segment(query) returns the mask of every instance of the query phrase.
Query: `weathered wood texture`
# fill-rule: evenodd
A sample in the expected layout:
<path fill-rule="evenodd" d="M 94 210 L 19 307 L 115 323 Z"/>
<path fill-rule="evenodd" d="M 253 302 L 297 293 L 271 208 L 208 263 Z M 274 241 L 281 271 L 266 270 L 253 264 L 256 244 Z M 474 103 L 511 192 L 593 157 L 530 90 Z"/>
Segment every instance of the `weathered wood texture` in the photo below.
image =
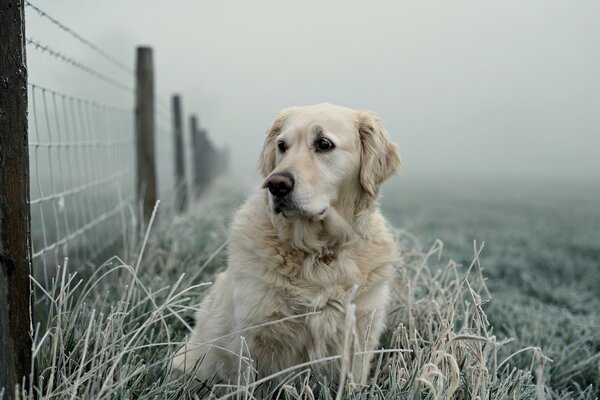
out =
<path fill-rule="evenodd" d="M 144 226 L 148 224 L 157 200 L 157 181 L 155 155 L 155 128 L 154 105 L 154 75 L 152 55 L 152 49 L 148 47 L 138 47 L 137 51 L 136 72 L 136 125 L 137 169 L 137 198 L 141 208 Z"/>
<path fill-rule="evenodd" d="M 32 306 L 30 280 L 31 266 L 30 237 L 29 186 L 28 136 L 27 119 L 27 73 L 25 52 L 24 5 L 22 0 L 0 0 L 0 392 L 5 389 L 5 396 L 10 399 L 15 396 L 15 384 L 26 390 L 30 383 L 31 363 L 31 310 Z"/>
<path fill-rule="evenodd" d="M 181 213 L 185 211 L 187 207 L 187 188 L 185 176 L 185 161 L 183 139 L 183 129 L 181 97 L 175 94 L 172 98 L 173 130 L 174 148 L 175 193 L 175 209 L 177 213 Z"/>

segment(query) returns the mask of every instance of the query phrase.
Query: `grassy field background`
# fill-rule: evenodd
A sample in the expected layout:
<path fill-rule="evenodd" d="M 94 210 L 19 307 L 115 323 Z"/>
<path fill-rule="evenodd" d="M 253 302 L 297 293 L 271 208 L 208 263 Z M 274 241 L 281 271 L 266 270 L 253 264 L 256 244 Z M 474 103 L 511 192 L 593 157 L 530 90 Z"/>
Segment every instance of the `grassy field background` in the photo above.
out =
<path fill-rule="evenodd" d="M 554 360 L 545 367 L 549 373 L 545 382 L 549 387 L 582 392 L 591 384 L 589 391 L 599 395 L 600 375 L 600 187 L 584 184 L 495 181 L 466 180 L 399 182 L 387 187 L 382 201 L 385 214 L 393 224 L 410 232 L 426 247 L 436 238 L 444 241 L 444 255 L 463 265 L 469 265 L 474 240 L 486 243 L 480 257 L 492 299 L 484 308 L 498 337 L 513 337 L 515 341 L 501 350 L 510 352 L 520 347 L 539 346 L 545 355 Z M 519 366 L 525 367 L 531 359 L 517 358 Z"/>
<path fill-rule="evenodd" d="M 442 184 L 424 181 L 417 183 L 398 180 L 387 186 L 382 201 L 384 213 L 397 229 L 402 255 L 388 326 L 380 344 L 387 350 L 377 354 L 372 381 L 360 390 L 348 383 L 339 391 L 336 383 L 317 381 L 304 366 L 262 383 L 253 380 L 241 369 L 239 381 L 230 386 L 214 386 L 209 382 L 196 382 L 192 376 L 172 375 L 169 362 L 193 321 L 194 311 L 217 271 L 225 267 L 226 228 L 235 209 L 242 203 L 246 193 L 219 184 L 186 215 L 154 226 L 142 252 L 132 252 L 89 269 L 72 264 L 50 275 L 57 277 L 51 288 L 38 289 L 36 345 L 34 351 L 37 377 L 34 393 L 43 398 L 217 398 L 327 398 L 380 399 L 510 398 L 595 399 L 600 394 L 600 211 L 597 205 L 600 191 L 574 185 L 553 186 L 491 182 L 455 181 Z M 345 353 L 340 359 L 346 363 L 351 356 Z"/>

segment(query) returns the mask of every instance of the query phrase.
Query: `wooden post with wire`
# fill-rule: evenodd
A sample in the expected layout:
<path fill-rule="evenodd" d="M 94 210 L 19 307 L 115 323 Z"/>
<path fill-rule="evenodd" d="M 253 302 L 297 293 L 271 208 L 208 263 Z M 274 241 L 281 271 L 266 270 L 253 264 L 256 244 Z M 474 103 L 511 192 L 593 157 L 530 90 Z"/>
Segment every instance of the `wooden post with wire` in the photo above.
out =
<path fill-rule="evenodd" d="M 183 126 L 181 104 L 181 97 L 175 94 L 172 98 L 173 130 L 174 140 L 174 160 L 175 182 L 175 209 L 178 214 L 183 213 L 187 207 L 187 187 L 185 177 L 185 161 L 183 141 Z"/>
<path fill-rule="evenodd" d="M 30 280 L 31 268 L 28 135 L 27 110 L 27 72 L 25 48 L 24 5 L 22 0 L 0 0 L 0 109 L 0 398 L 4 390 L 4 396 L 9 399 L 27 396 L 31 382 L 32 353 L 31 284 Z M 21 392 L 16 390 L 17 385 Z"/>
<path fill-rule="evenodd" d="M 142 226 L 146 226 L 150 220 L 157 198 L 157 186 L 155 148 L 154 83 L 154 76 L 152 54 L 152 47 L 137 47 L 136 72 L 136 126 L 137 184 L 137 198 L 143 220 Z"/>

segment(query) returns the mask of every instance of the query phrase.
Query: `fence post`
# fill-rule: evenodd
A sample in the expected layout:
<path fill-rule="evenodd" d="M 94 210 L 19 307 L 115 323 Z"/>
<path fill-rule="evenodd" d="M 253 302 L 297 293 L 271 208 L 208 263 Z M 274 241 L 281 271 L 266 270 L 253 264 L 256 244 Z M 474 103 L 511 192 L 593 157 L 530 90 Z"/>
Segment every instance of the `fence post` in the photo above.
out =
<path fill-rule="evenodd" d="M 215 155 L 214 148 L 209 138 L 208 133 L 206 129 L 200 128 L 200 134 L 202 146 L 201 153 L 202 151 L 203 175 L 203 188 L 207 188 L 211 185 L 213 177 L 214 169 Z"/>
<path fill-rule="evenodd" d="M 190 134 L 192 146 L 193 170 L 192 180 L 193 182 L 193 189 L 195 200 L 199 197 L 201 191 L 202 183 L 202 178 L 201 174 L 202 168 L 201 161 L 201 144 L 199 140 L 199 132 L 197 126 L 197 119 L 196 115 L 190 115 Z"/>
<path fill-rule="evenodd" d="M 185 177 L 185 158 L 183 148 L 183 127 L 181 105 L 181 97 L 175 94 L 172 98 L 173 128 L 174 136 L 174 155 L 175 187 L 175 208 L 177 213 L 182 213 L 187 208 L 187 187 Z"/>
<path fill-rule="evenodd" d="M 157 199 L 157 186 L 154 139 L 155 127 L 154 120 L 154 76 L 152 54 L 152 47 L 137 47 L 136 74 L 136 126 L 137 180 L 137 199 L 141 209 L 144 222 L 143 226 L 147 226 Z"/>
<path fill-rule="evenodd" d="M 15 397 L 15 386 L 20 385 L 21 389 L 27 391 L 30 384 L 32 333 L 31 311 L 32 307 L 30 282 L 31 266 L 29 190 L 28 130 L 27 117 L 27 73 L 25 49 L 24 5 L 22 0 L 0 0 L 0 107 L 0 393 L 5 389 L 5 396 L 10 399 Z"/>

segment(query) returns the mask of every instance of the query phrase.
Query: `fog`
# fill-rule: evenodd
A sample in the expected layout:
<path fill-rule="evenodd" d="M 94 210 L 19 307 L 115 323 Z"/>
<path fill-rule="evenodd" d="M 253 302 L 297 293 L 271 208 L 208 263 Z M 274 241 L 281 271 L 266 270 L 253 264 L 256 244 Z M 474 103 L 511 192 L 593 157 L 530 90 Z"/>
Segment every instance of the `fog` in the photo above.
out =
<path fill-rule="evenodd" d="M 508 179 L 597 182 L 600 169 L 600 3 L 596 1 L 507 1 L 497 2 L 349 1 L 293 2 L 273 1 L 108 1 L 97 2 L 37 0 L 34 4 L 133 68 L 135 45 L 153 46 L 159 102 L 166 103 L 173 92 L 182 93 L 185 113 L 196 111 L 215 143 L 231 147 L 232 171 L 243 177 L 256 177 L 257 158 L 266 128 L 278 110 L 287 106 L 326 102 L 377 111 L 394 140 L 400 146 L 404 162 L 402 174 L 408 178 L 473 176 Z M 132 106 L 133 96 L 28 47 L 30 81 L 61 92 L 123 106 Z M 27 7 L 26 34 L 132 87 L 132 77 L 105 61 Z"/>

